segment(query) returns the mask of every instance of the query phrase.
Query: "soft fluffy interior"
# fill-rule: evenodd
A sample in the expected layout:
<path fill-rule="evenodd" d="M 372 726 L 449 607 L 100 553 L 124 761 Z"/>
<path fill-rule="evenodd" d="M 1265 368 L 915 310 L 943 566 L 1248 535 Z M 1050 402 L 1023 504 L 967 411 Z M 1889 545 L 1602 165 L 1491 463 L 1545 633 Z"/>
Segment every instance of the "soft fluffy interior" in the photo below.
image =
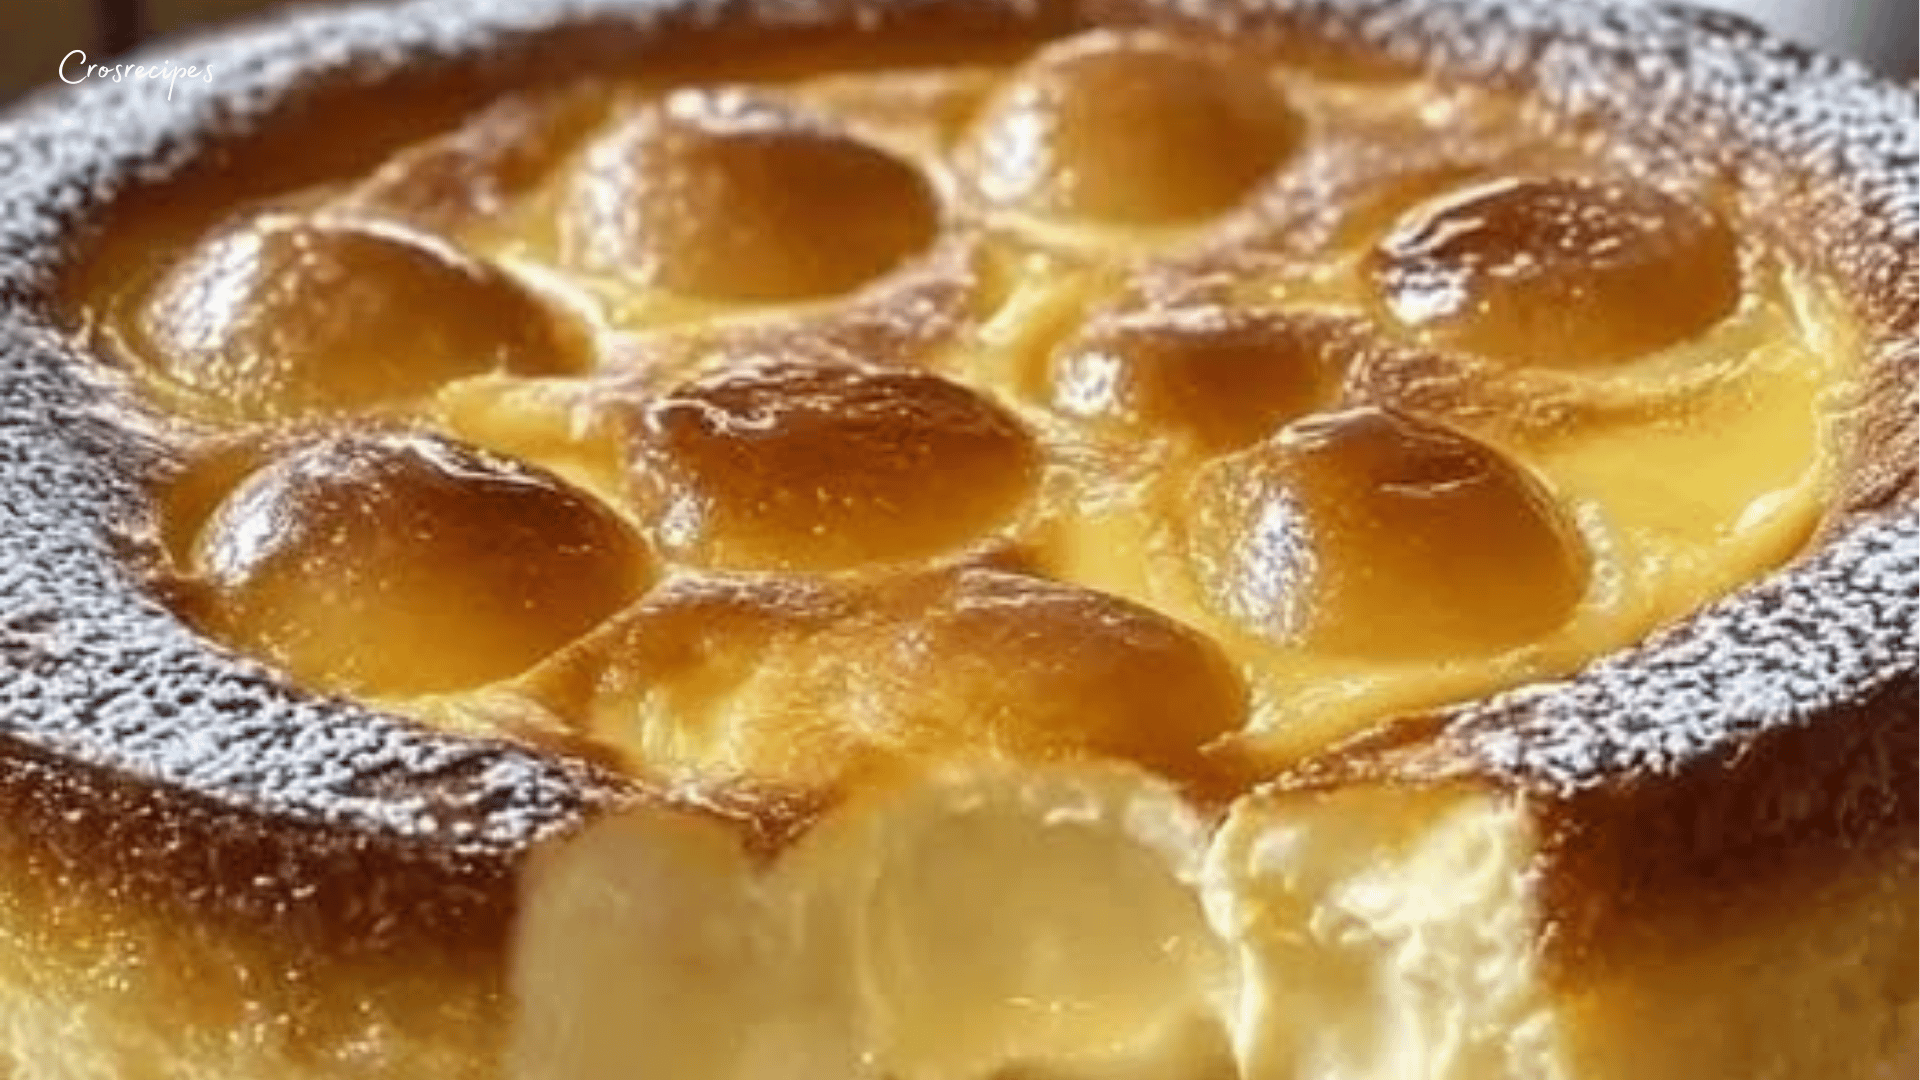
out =
<path fill-rule="evenodd" d="M 1127 769 L 1066 768 L 1040 772 L 964 771 L 917 777 L 838 809 L 796 845 L 771 857 L 744 852 L 732 826 L 699 812 L 638 808 L 546 852 L 530 879 L 516 961 L 515 1076 L 529 1080 L 597 1080 L 654 1075 L 743 1080 L 1489 1080 L 1878 1077 L 1911 1042 L 1912 864 L 1901 858 L 1838 876 L 1719 939 L 1675 943 L 1669 955 L 1607 982 L 1567 981 L 1544 964 L 1535 819 L 1523 799 L 1474 786 L 1372 787 L 1247 798 L 1219 825 L 1206 825 L 1161 785 Z"/>

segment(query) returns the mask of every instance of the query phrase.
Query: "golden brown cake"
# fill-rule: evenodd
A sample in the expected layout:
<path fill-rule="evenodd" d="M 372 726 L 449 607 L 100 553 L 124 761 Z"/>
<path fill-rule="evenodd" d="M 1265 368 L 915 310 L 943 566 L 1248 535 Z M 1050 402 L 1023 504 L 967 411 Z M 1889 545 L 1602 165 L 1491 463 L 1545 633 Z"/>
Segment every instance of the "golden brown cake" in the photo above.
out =
<path fill-rule="evenodd" d="M 214 68 L 210 84 L 95 83 L 40 95 L 0 125 L 0 1072 L 19 1080 L 438 1078 L 772 1080 L 1869 1080 L 1902 1069 L 1916 1030 L 1915 317 L 1920 201 L 1913 94 L 1724 18 L 1671 9 L 1451 2 L 407 3 L 292 13 L 150 54 Z"/>

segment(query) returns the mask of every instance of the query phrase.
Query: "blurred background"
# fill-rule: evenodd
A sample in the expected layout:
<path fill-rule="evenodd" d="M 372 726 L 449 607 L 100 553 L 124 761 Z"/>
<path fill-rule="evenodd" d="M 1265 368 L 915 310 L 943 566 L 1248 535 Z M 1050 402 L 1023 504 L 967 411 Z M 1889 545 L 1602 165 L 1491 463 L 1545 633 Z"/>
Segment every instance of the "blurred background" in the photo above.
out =
<path fill-rule="evenodd" d="M 84 49 L 95 64 L 142 38 L 162 35 L 286 4 L 282 0 L 0 0 L 0 103 L 36 85 L 54 80 L 61 58 L 73 49 Z M 1701 0 L 1705 5 L 1740 11 L 1792 38 L 1856 58 L 1900 80 L 1914 78 L 1916 67 L 1916 0 Z M 1571 4 L 1592 0 L 1563 0 Z"/>

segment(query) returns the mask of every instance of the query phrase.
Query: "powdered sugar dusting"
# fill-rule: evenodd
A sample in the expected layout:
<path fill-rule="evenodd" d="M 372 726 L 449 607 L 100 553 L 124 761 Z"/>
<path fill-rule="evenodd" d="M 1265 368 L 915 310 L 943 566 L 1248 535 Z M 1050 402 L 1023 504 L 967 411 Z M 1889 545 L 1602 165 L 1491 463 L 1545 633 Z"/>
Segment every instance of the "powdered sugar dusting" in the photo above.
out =
<path fill-rule="evenodd" d="M 1470 756 L 1517 780 L 1566 791 L 1622 775 L 1670 775 L 1686 763 L 1767 730 L 1816 720 L 1835 708 L 1867 696 L 1892 681 L 1914 679 L 1915 630 L 1920 614 L 1920 517 L 1909 512 L 1869 521 L 1796 568 L 1707 609 L 1635 649 L 1601 660 L 1567 683 L 1524 688 L 1461 711 L 1448 733 Z"/>

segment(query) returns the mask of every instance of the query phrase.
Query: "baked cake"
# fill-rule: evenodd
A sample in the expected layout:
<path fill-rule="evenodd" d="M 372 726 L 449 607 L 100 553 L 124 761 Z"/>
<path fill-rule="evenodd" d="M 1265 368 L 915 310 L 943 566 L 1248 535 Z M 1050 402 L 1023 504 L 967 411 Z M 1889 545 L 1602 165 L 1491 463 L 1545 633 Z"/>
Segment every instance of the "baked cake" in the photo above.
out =
<path fill-rule="evenodd" d="M 149 54 L 213 68 L 211 84 L 95 83 L 45 92 L 0 126 L 0 1070 L 17 1080 L 419 1078 L 794 1080 L 1868 1079 L 1895 1071 L 1914 1041 L 1916 805 L 1915 94 L 1717 15 L 1537 2 L 509 2 L 300 10 Z"/>

